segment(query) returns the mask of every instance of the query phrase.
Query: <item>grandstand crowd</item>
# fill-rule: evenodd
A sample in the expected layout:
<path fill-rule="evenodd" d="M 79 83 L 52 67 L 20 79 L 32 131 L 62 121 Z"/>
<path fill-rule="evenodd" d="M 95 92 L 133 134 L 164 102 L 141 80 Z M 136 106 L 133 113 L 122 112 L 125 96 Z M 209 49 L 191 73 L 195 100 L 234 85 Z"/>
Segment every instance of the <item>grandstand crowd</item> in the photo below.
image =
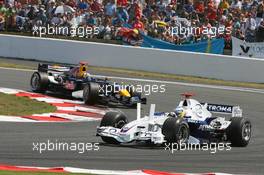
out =
<path fill-rule="evenodd" d="M 125 39 L 127 42 L 141 40 L 140 34 L 141 32 L 149 36 L 177 44 L 184 44 L 198 42 L 202 40 L 210 38 L 210 34 L 203 33 L 204 28 L 216 28 L 223 27 L 231 31 L 226 30 L 222 33 L 216 33 L 216 37 L 225 39 L 227 47 L 230 44 L 231 36 L 250 42 L 264 42 L 264 0 L 0 0 L 0 31 L 31 32 L 34 26 L 46 26 L 81 27 L 98 27 L 99 34 L 86 36 L 87 37 L 93 37 L 105 39 Z M 172 35 L 169 28 L 180 27 L 194 27 L 202 29 L 197 32 L 191 32 L 184 34 L 179 33 Z"/>

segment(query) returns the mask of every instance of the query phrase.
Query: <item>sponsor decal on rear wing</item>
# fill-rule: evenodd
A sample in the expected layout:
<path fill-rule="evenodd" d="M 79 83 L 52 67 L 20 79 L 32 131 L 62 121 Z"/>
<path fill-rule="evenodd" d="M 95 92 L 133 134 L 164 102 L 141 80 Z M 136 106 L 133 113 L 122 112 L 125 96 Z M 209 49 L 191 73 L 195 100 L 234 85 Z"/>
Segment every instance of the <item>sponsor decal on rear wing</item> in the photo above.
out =
<path fill-rule="evenodd" d="M 55 65 L 43 64 L 39 64 L 38 67 L 38 71 L 43 72 L 53 71 L 56 72 L 66 72 L 70 70 L 72 68 L 70 67 Z"/>
<path fill-rule="evenodd" d="M 231 117 L 242 117 L 242 109 L 238 106 L 225 105 L 219 104 L 202 103 L 200 104 L 205 105 L 206 105 L 208 111 L 217 113 L 230 114 L 233 116 Z"/>

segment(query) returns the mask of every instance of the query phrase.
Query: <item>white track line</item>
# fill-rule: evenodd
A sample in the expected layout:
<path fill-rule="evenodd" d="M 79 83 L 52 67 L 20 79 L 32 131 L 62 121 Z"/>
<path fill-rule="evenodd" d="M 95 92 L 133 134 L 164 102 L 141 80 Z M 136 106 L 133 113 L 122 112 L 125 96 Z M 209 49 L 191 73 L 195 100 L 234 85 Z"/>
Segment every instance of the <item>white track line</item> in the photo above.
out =
<path fill-rule="evenodd" d="M 24 118 L 17 116 L 4 116 L 0 115 L 0 122 L 37 122 L 37 121 L 29 119 Z"/>
<path fill-rule="evenodd" d="M 101 120 L 100 118 L 86 117 L 74 115 L 66 114 L 56 113 L 52 113 L 51 116 L 56 117 L 57 117 L 61 118 L 66 119 L 77 122 L 84 121 L 94 121 Z"/>
<path fill-rule="evenodd" d="M 100 77 L 98 78 L 106 77 L 119 80 L 125 80 L 143 82 L 155 83 L 168 84 L 177 85 L 193 87 L 206 88 L 223 90 L 236 91 L 244 92 L 257 93 L 264 94 L 264 90 L 260 89 L 249 88 L 237 87 L 227 86 L 209 85 L 204 84 L 188 83 L 173 81 L 154 80 L 150 79 L 131 78 L 121 77 L 114 76 L 96 75 L 92 75 L 95 77 Z M 11 70 L 27 72 L 33 72 L 37 70 L 24 69 L 12 68 L 0 67 L 0 69 L 7 70 Z"/>

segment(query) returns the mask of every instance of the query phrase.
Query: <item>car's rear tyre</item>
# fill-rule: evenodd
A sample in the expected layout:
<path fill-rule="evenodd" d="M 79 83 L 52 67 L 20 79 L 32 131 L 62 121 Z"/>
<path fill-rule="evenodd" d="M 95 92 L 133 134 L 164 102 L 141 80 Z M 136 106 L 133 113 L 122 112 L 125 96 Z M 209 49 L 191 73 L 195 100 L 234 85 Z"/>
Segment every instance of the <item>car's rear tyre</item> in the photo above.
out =
<path fill-rule="evenodd" d="M 44 93 L 48 88 L 49 84 L 48 74 L 43 72 L 34 72 L 31 77 L 30 86 L 31 84 L 31 90 L 34 92 Z"/>
<path fill-rule="evenodd" d="M 84 86 L 83 93 L 83 99 L 85 103 L 85 104 L 89 105 L 93 105 L 97 103 L 99 100 L 99 93 L 100 87 L 98 83 L 91 82 L 89 83 Z"/>
<path fill-rule="evenodd" d="M 165 137 L 165 140 L 170 143 L 186 144 L 188 141 L 190 133 L 188 124 L 187 123 L 187 122 L 180 118 L 176 118 L 172 117 L 167 119 L 166 119 L 162 127 L 162 133 Z"/>
<path fill-rule="evenodd" d="M 128 123 L 127 117 L 122 113 L 118 112 L 110 111 L 112 112 L 107 112 L 104 116 L 101 121 L 100 127 L 105 126 L 112 126 L 112 127 L 121 129 L 124 125 Z M 120 144 L 120 142 L 113 138 L 109 137 L 101 136 L 102 140 L 107 143 L 112 144 Z"/>
<path fill-rule="evenodd" d="M 247 146 L 251 138 L 251 124 L 250 120 L 247 119 L 242 117 L 232 117 L 231 119 L 231 123 L 227 129 L 227 138 L 231 143 L 232 146 L 240 147 L 244 147 Z"/>

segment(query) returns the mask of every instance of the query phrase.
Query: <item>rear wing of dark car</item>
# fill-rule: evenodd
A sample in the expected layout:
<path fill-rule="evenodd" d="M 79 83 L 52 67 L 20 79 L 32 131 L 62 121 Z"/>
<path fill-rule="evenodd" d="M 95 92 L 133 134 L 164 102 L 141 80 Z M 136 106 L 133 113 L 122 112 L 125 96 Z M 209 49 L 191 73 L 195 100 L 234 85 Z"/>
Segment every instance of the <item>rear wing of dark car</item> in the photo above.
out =
<path fill-rule="evenodd" d="M 45 73 L 52 72 L 65 72 L 69 71 L 72 67 L 62 66 L 58 65 L 42 64 L 38 64 L 38 71 L 41 72 L 47 72 Z"/>

